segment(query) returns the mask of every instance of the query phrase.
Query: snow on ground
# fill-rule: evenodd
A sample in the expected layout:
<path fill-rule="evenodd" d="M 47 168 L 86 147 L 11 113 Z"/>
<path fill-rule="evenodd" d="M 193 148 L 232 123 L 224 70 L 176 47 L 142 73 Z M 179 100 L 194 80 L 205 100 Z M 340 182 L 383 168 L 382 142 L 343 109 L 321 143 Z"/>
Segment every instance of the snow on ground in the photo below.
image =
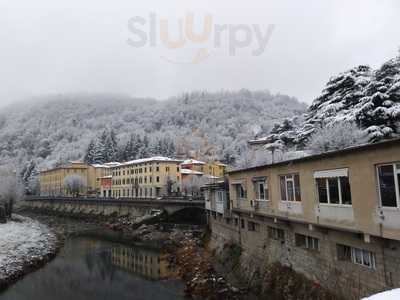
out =
<path fill-rule="evenodd" d="M 393 290 L 384 292 L 362 299 L 365 300 L 399 300 L 400 298 L 400 289 L 395 289 Z"/>
<path fill-rule="evenodd" d="M 56 245 L 56 236 L 52 233 L 48 227 L 32 219 L 20 216 L 14 215 L 12 220 L 5 224 L 0 224 L 0 281 L 22 271 L 25 265 L 40 259 L 45 256 L 54 252 Z"/>

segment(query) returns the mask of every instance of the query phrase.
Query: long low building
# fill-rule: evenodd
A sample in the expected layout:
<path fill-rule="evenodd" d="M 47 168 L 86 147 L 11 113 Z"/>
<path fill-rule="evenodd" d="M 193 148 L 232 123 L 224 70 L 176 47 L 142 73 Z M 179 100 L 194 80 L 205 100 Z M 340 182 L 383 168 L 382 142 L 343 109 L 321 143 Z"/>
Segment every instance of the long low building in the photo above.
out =
<path fill-rule="evenodd" d="M 356 299 L 383 290 L 400 286 L 400 138 L 380 143 L 365 145 L 303 158 L 229 172 L 229 193 L 223 193 L 226 189 L 222 183 L 211 185 L 206 189 L 206 202 L 213 238 L 221 244 L 232 241 L 240 244 L 247 259 L 254 262 L 253 267 L 262 273 L 262 268 L 268 264 L 275 261 L 288 265 L 322 285 L 349 298 Z"/>
<path fill-rule="evenodd" d="M 100 178 L 102 177 L 111 175 L 111 168 L 119 164 L 118 163 L 96 164 L 90 165 L 80 161 L 73 161 L 66 164 L 51 169 L 43 170 L 40 173 L 39 179 L 40 187 L 40 194 L 43 196 L 72 196 L 71 188 L 68 187 L 68 178 L 73 178 L 73 180 L 79 181 L 79 195 L 86 196 L 100 196 L 101 190 L 101 183 Z"/>

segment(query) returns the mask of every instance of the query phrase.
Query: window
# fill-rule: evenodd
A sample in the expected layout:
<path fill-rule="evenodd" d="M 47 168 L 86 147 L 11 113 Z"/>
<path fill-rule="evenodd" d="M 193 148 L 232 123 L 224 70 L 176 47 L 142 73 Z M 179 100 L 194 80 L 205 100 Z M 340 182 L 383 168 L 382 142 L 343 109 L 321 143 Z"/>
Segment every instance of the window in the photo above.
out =
<path fill-rule="evenodd" d="M 399 207 L 400 199 L 400 164 L 389 164 L 387 165 L 378 166 L 378 174 L 379 186 L 380 198 L 382 207 Z"/>
<path fill-rule="evenodd" d="M 316 178 L 316 183 L 319 203 L 327 204 L 346 205 L 352 205 L 351 193 L 349 179 L 347 176 L 340 176 L 338 177 L 320 177 Z M 315 175 L 319 172 L 316 172 L 314 175 L 315 177 L 320 175 Z"/>
<path fill-rule="evenodd" d="M 241 228 L 244 229 L 245 229 L 245 222 L 242 218 L 241 220 Z"/>
<path fill-rule="evenodd" d="M 283 241 L 285 240 L 285 233 L 283 229 L 281 229 L 273 227 L 268 226 L 268 235 L 270 239 L 278 240 Z"/>
<path fill-rule="evenodd" d="M 169 166 L 166 166 L 166 172 L 169 172 Z"/>
<path fill-rule="evenodd" d="M 319 251 L 319 239 L 313 237 L 300 234 L 295 234 L 295 243 L 297 247 L 300 247 L 311 250 Z"/>
<path fill-rule="evenodd" d="M 160 181 L 160 177 L 158 175 L 156 178 L 156 182 L 159 183 Z"/>
<path fill-rule="evenodd" d="M 156 166 L 156 172 L 159 172 L 159 166 Z"/>
<path fill-rule="evenodd" d="M 301 197 L 300 184 L 299 175 L 297 174 L 291 174 L 293 175 L 288 175 L 280 176 L 280 180 L 281 200 L 284 201 L 301 201 Z"/>
<path fill-rule="evenodd" d="M 250 221 L 248 221 L 248 231 L 253 231 L 258 232 L 259 230 L 259 226 L 261 226 L 257 223 Z"/>
<path fill-rule="evenodd" d="M 238 199 L 244 199 L 248 196 L 246 196 L 246 192 L 242 184 L 237 184 L 236 187 L 236 194 Z"/>
<path fill-rule="evenodd" d="M 268 190 L 268 186 L 266 181 L 265 179 L 261 181 L 255 181 L 255 188 L 256 200 L 267 200 L 269 199 Z"/>
<path fill-rule="evenodd" d="M 222 203 L 223 201 L 223 191 L 217 191 L 216 194 L 217 195 L 216 198 L 216 202 Z"/>
<path fill-rule="evenodd" d="M 351 262 L 355 264 L 361 265 L 370 268 L 375 269 L 376 265 L 375 260 L 375 255 L 373 252 L 366 250 L 358 248 L 338 244 L 337 247 L 337 256 L 338 260 Z"/>

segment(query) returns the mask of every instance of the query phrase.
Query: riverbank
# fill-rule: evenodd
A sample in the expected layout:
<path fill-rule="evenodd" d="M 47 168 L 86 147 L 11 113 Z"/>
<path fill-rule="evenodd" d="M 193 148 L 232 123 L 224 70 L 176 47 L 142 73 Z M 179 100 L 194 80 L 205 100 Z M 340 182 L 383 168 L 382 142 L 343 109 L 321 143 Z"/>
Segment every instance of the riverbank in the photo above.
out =
<path fill-rule="evenodd" d="M 39 213 L 35 211 L 24 211 L 24 214 L 36 219 L 48 225 L 57 235 L 61 244 L 69 237 L 75 235 L 89 235 L 100 234 L 102 238 L 111 239 L 116 242 L 130 244 L 138 244 L 161 249 L 168 258 L 170 268 L 175 270 L 173 277 L 182 279 L 186 285 L 185 296 L 194 299 L 245 299 L 247 292 L 244 288 L 232 285 L 220 274 L 224 272 L 215 269 L 213 265 L 215 261 L 211 252 L 205 247 L 206 233 L 204 226 L 168 224 L 154 220 L 146 224 L 146 222 L 139 224 L 134 222 L 128 217 L 114 217 L 110 216 L 98 218 L 73 218 L 67 216 Z"/>
<path fill-rule="evenodd" d="M 48 226 L 37 221 L 31 218 L 18 215 L 13 215 L 13 217 L 8 223 L 0 225 L 0 291 L 4 290 L 10 285 L 25 275 L 37 269 L 45 264 L 55 256 L 59 247 L 58 239 Z"/>

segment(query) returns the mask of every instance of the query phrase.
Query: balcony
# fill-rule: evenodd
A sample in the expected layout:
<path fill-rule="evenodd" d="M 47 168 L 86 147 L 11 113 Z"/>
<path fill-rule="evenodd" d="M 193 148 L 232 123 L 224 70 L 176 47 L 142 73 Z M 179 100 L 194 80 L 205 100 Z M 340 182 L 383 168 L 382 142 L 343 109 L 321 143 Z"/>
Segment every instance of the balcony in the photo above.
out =
<path fill-rule="evenodd" d="M 316 214 L 319 218 L 319 222 L 323 224 L 329 224 L 339 226 L 354 226 L 354 216 L 353 207 L 350 205 L 340 205 L 324 204 L 320 204 L 316 209 Z"/>
<path fill-rule="evenodd" d="M 284 213 L 290 215 L 301 215 L 303 214 L 303 210 L 302 203 L 299 201 L 280 201 L 279 204 L 278 208 L 281 213 Z"/>
<path fill-rule="evenodd" d="M 266 200 L 255 200 L 254 199 L 253 204 L 255 211 L 267 211 L 271 206 L 270 201 Z"/>
<path fill-rule="evenodd" d="M 237 199 L 237 207 L 238 209 L 242 209 L 249 210 L 251 208 L 250 203 L 247 199 L 242 198 L 238 198 L 240 199 Z"/>
<path fill-rule="evenodd" d="M 225 211 L 225 207 L 224 202 L 221 202 L 217 201 L 215 207 L 216 207 L 216 211 L 219 213 L 224 214 Z"/>

